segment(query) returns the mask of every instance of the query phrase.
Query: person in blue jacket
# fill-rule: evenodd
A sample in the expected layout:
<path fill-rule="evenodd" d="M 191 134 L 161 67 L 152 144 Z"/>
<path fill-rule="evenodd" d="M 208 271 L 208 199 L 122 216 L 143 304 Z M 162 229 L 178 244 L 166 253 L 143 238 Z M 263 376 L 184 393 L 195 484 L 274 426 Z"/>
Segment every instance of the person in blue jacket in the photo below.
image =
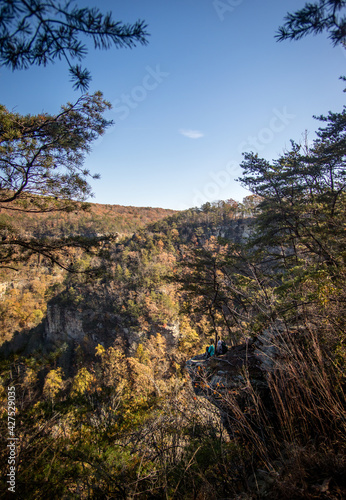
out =
<path fill-rule="evenodd" d="M 211 338 L 210 343 L 210 344 L 206 351 L 206 357 L 208 358 L 214 355 L 215 353 L 215 349 L 213 344 L 213 340 Z"/>

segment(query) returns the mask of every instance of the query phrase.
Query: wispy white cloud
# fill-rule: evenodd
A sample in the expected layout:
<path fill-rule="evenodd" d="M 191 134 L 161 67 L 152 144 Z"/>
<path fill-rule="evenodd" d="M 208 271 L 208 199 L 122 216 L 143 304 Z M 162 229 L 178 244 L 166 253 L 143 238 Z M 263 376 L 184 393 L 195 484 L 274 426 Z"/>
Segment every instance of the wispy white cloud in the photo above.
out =
<path fill-rule="evenodd" d="M 204 137 L 204 133 L 200 131 L 196 130 L 185 129 L 181 129 L 180 128 L 179 133 L 186 137 L 193 139 L 197 139 L 203 137 Z"/>

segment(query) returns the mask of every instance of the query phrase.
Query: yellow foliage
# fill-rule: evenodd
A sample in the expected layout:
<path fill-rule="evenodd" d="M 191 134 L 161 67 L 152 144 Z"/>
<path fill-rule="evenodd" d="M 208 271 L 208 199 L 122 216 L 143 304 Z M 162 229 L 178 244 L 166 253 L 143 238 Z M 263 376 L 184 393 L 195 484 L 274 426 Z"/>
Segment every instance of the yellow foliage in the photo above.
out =
<path fill-rule="evenodd" d="M 0 401 L 4 400 L 7 396 L 6 392 L 3 385 L 4 381 L 2 377 L 0 377 Z"/>
<path fill-rule="evenodd" d="M 192 351 L 196 352 L 196 345 L 199 341 L 199 337 L 197 332 L 192 328 L 189 321 L 187 317 L 183 317 L 180 323 L 180 331 L 179 350 L 183 352 L 188 354 Z"/>
<path fill-rule="evenodd" d="M 177 377 L 173 376 L 171 371 L 173 367 L 167 354 L 166 338 L 159 333 L 149 338 L 145 344 L 139 344 L 135 358 L 128 358 L 128 363 L 129 375 L 131 379 L 131 390 L 132 394 L 141 394 L 146 396 L 152 393 L 162 396 L 171 390 L 172 386 L 176 383 Z M 176 372 L 180 369 L 179 365 L 175 364 Z"/>
<path fill-rule="evenodd" d="M 135 358 L 129 358 L 128 361 L 131 374 L 131 377 L 133 381 L 132 388 L 132 393 L 141 394 L 147 394 L 154 390 L 154 376 L 153 369 L 151 363 L 147 365 L 143 364 Z"/>
<path fill-rule="evenodd" d="M 95 381 L 95 377 L 85 368 L 83 366 L 78 372 L 74 379 L 71 391 L 71 395 L 74 396 L 74 395 L 83 394 L 90 388 L 91 384 Z"/>
<path fill-rule="evenodd" d="M 102 373 L 102 383 L 107 386 L 116 386 L 118 390 L 126 385 L 127 377 L 127 364 L 126 359 L 124 355 L 120 350 L 113 347 L 109 347 L 106 351 L 102 346 L 98 345 L 96 349 L 96 353 L 101 356 L 101 361 L 100 366 Z"/>
<path fill-rule="evenodd" d="M 147 365 L 149 362 L 149 355 L 148 351 L 144 349 L 143 344 L 140 343 L 137 348 L 136 353 L 136 357 L 140 363 Z"/>
<path fill-rule="evenodd" d="M 96 353 L 96 355 L 102 356 L 106 351 L 104 347 L 100 344 L 99 343 L 95 349 Z"/>
<path fill-rule="evenodd" d="M 44 384 L 43 393 L 45 397 L 48 397 L 53 400 L 61 389 L 63 388 L 62 369 L 63 368 L 57 368 L 56 370 L 52 370 L 47 374 L 46 379 Z"/>
<path fill-rule="evenodd" d="M 24 382 L 25 386 L 30 386 L 35 384 L 37 380 L 37 376 L 36 372 L 32 369 L 27 367 L 24 379 Z"/>

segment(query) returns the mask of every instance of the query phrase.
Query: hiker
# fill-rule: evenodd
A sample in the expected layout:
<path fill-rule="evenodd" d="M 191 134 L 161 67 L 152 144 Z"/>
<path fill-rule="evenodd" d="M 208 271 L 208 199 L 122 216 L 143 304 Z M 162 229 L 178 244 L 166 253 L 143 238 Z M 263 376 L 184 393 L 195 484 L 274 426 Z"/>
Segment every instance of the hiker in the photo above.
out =
<path fill-rule="evenodd" d="M 208 358 L 214 355 L 215 351 L 214 344 L 213 346 L 213 341 L 211 338 L 210 343 L 210 344 L 206 349 L 206 358 Z"/>
<path fill-rule="evenodd" d="M 216 352 L 217 355 L 219 355 L 223 353 L 222 350 L 222 341 L 220 338 L 217 343 Z"/>
<path fill-rule="evenodd" d="M 221 343 L 221 354 L 225 354 L 228 350 L 228 348 L 225 342 L 225 341 L 222 340 Z"/>
<path fill-rule="evenodd" d="M 228 350 L 228 348 L 224 340 L 219 339 L 217 344 L 216 353 L 217 355 L 221 355 L 226 353 Z"/>

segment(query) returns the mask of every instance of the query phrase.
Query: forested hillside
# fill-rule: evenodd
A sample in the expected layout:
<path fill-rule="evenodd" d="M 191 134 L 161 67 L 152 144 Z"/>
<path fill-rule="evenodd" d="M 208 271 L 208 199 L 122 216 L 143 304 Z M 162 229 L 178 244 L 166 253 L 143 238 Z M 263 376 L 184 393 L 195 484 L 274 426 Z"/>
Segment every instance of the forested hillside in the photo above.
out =
<path fill-rule="evenodd" d="M 173 498 L 319 498 L 342 499 L 345 494 L 345 249 L 345 111 L 329 115 L 310 149 L 292 143 L 292 148 L 270 164 L 253 154 L 244 155 L 242 182 L 255 193 L 242 202 L 221 201 L 174 214 L 136 230 L 134 234 L 112 243 L 104 253 L 90 256 L 79 249 L 75 255 L 74 272 L 58 271 L 48 263 L 39 281 L 32 278 L 42 267 L 36 260 L 22 265 L 28 279 L 21 288 L 13 288 L 3 293 L 3 325 L 16 322 L 18 332 L 2 346 L 3 405 L 5 414 L 6 386 L 13 385 L 20 396 L 17 400 L 18 484 L 26 498 L 56 497 Z M 228 344 L 229 353 L 198 361 L 195 370 L 186 370 L 187 359 L 203 353 L 206 345 L 221 338 Z M 35 329 L 24 322 L 31 306 Z M 86 271 L 98 261 L 97 274 Z M 12 318 L 4 311 L 11 307 Z"/>
<path fill-rule="evenodd" d="M 77 235 L 114 234 L 118 233 L 121 236 L 131 234 L 150 223 L 173 214 L 175 210 L 147 207 L 128 207 L 117 205 L 106 205 L 90 203 L 85 205 L 85 209 L 81 211 L 78 206 L 73 209 L 69 212 L 54 213 L 39 213 L 15 212 L 11 214 L 11 224 L 30 234 L 57 237 L 72 235 Z M 0 209 L 0 218 L 2 218 L 2 223 L 5 224 L 6 216 L 6 211 Z"/>
<path fill-rule="evenodd" d="M 92 194 L 89 179 L 98 177 L 83 166 L 86 153 L 111 124 L 103 114 L 112 107 L 99 91 L 63 105 L 57 114 L 22 115 L 0 104 L 0 470 L 0 498 L 40 499 L 239 500 L 342 500 L 346 498 L 346 288 L 346 108 L 317 117 L 319 127 L 314 140 L 292 144 L 271 161 L 254 152 L 244 152 L 239 183 L 251 193 L 243 201 L 219 200 L 182 211 L 86 203 Z M 79 36 L 89 36 L 96 48 L 127 47 L 147 43 L 146 23 L 123 24 L 96 9 L 78 8 L 71 2 L 3 1 L 0 11 L 0 63 L 15 70 L 64 59 L 75 87 L 86 90 L 91 79 L 88 69 L 72 63 L 85 57 L 87 49 Z M 277 36 L 281 40 L 327 31 L 334 45 L 345 47 L 345 1 L 320 1 L 288 15 Z M 134 110 L 168 73 L 148 66 L 142 84 L 121 97 Z M 236 6 L 213 2 L 220 20 Z M 185 139 L 202 139 L 204 132 L 181 129 Z M 258 136 L 282 130 L 274 119 Z M 149 108 L 149 98 L 141 109 Z"/>
<path fill-rule="evenodd" d="M 10 223 L 12 231 L 29 241 L 33 238 L 45 240 L 75 237 L 91 238 L 112 234 L 117 242 L 130 236 L 136 231 L 148 224 L 174 213 L 175 211 L 148 207 L 144 208 L 94 204 L 88 204 L 85 210 L 76 209 L 71 212 L 36 213 L 16 212 L 9 215 L 5 209 L 0 210 L 0 222 L 5 228 Z M 2 301 L 1 306 L 1 336 L 2 342 L 12 336 L 13 332 L 32 327 L 40 323 L 45 314 L 47 301 L 54 295 L 56 287 L 64 278 L 63 269 L 52 266 L 52 262 L 45 262 L 43 255 L 37 254 L 28 265 L 20 263 L 15 270 L 0 268 Z M 90 259 L 86 253 L 83 258 L 76 248 L 74 257 L 80 268 L 87 266 Z"/>

